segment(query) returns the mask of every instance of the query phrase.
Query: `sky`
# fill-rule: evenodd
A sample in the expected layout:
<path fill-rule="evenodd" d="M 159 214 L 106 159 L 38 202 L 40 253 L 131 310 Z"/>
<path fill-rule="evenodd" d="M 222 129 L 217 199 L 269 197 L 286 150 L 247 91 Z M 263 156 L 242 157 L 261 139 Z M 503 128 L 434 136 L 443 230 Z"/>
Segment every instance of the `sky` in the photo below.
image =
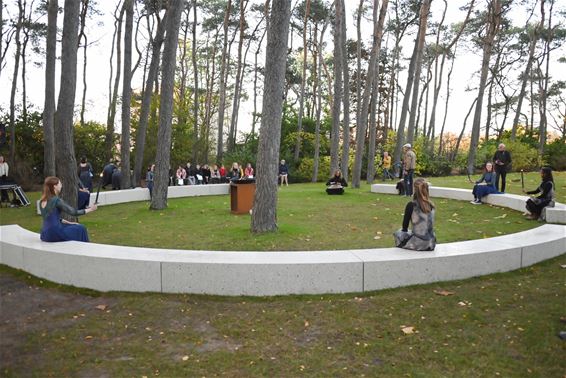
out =
<path fill-rule="evenodd" d="M 87 82 L 87 104 L 86 119 L 105 123 L 108 104 L 108 83 L 110 71 L 109 64 L 113 27 L 113 13 L 117 1 L 99 0 L 97 8 L 101 13 L 88 19 L 87 30 L 91 43 L 88 49 Z M 452 90 L 446 125 L 448 131 L 458 133 L 461 128 L 465 114 L 477 94 L 476 86 L 479 81 L 478 70 L 481 64 L 481 50 L 472 51 L 462 46 L 458 50 L 451 86 Z M 28 102 L 35 105 L 37 110 L 43 109 L 44 72 L 42 67 L 33 63 L 41 61 L 42 57 L 35 56 L 28 60 L 27 71 Z M 14 49 L 8 53 L 7 64 L 1 73 L 0 84 L 3 89 L 0 93 L 0 107 L 6 112 L 9 106 L 10 87 L 12 78 Z M 566 47 L 562 46 L 559 50 L 553 52 L 551 58 L 552 78 L 566 80 L 566 67 L 556 61 L 561 56 L 566 56 Z M 466 14 L 458 8 L 468 3 L 460 0 L 449 0 L 445 24 L 462 21 Z M 251 114 L 253 107 L 251 100 L 241 102 L 238 129 L 248 131 L 251 127 Z M 346 0 L 348 38 L 357 39 L 353 16 L 358 0 Z M 515 25 L 524 25 L 526 18 L 525 7 L 518 6 L 513 8 L 511 16 Z M 77 106 L 77 118 L 82 90 L 82 52 L 80 52 L 76 102 Z M 431 15 L 433 21 L 439 21 L 443 7 L 443 2 L 436 0 L 432 2 Z M 142 85 L 142 70 L 140 66 L 131 82 L 134 89 L 139 90 Z M 402 43 L 404 55 L 409 55 L 412 50 L 413 36 L 405 38 Z M 372 28 L 368 21 L 364 26 L 362 35 L 368 46 L 371 38 Z M 441 91 L 438 110 L 443 115 L 445 87 Z M 17 102 L 21 104 L 21 78 L 19 78 Z M 404 70 L 400 78 L 400 83 L 403 88 L 407 76 Z M 332 34 L 327 32 L 327 45 L 332 48 Z M 521 67 L 509 73 L 514 78 L 520 74 Z M 294 48 L 302 43 L 295 32 Z M 3 2 L 11 9 L 16 0 Z M 485 2 L 476 0 L 477 6 L 485 7 Z M 60 71 L 58 65 L 56 75 L 58 88 Z M 59 14 L 59 24 L 62 28 L 63 15 Z M 252 64 L 253 54 L 249 53 L 248 60 Z M 427 37 L 427 41 L 432 41 L 435 37 L 431 35 Z M 252 3 L 261 3 L 261 0 L 252 0 Z M 249 85 L 244 91 L 252 92 Z M 471 118 L 468 122 L 468 131 L 471 126 Z M 257 103 L 261 106 L 261 97 Z M 385 39 L 382 46 L 387 45 Z M 117 116 L 118 128 L 120 120 Z M 4 18 L 10 17 L 5 13 Z M 403 65 L 408 66 L 408 61 Z M 445 67 L 446 73 L 449 67 Z"/>

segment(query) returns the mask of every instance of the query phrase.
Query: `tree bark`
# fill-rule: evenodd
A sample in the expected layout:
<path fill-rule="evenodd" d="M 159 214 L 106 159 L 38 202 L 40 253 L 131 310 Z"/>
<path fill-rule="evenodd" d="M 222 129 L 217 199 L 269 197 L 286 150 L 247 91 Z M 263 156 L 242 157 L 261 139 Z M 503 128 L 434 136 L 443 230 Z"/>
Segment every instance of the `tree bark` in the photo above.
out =
<path fill-rule="evenodd" d="M 331 154 L 329 177 L 333 175 L 335 170 L 339 168 L 339 150 L 340 128 L 340 120 L 342 100 L 343 90 L 343 70 L 342 66 L 343 60 L 343 50 L 341 45 L 343 38 L 342 40 L 341 34 L 343 30 L 342 25 L 343 19 L 342 14 L 344 11 L 341 0 L 335 0 L 335 12 L 336 10 L 334 28 L 334 95 L 332 107 L 332 117 L 331 142 L 330 154 Z"/>
<path fill-rule="evenodd" d="M 10 102 L 10 148 L 9 153 L 10 159 L 10 163 L 14 165 L 15 159 L 16 148 L 15 143 L 15 136 L 16 132 L 15 127 L 15 100 L 20 61 L 21 51 L 21 43 L 20 38 L 21 32 L 25 9 L 24 8 L 21 0 L 18 0 L 18 21 L 17 21 L 15 34 L 16 50 L 14 60 L 14 69 L 11 89 Z"/>
<path fill-rule="evenodd" d="M 301 82 L 299 98 L 299 111 L 298 116 L 297 135 L 294 153 L 294 161 L 298 162 L 299 157 L 301 148 L 301 143 L 302 123 L 304 108 L 304 95 L 306 82 L 307 62 L 307 54 L 308 50 L 307 45 L 307 38 L 308 16 L 309 18 L 311 0 L 305 0 L 305 12 L 303 26 L 303 31 L 302 35 L 303 39 L 303 60 Z M 336 16 L 338 17 L 338 11 Z"/>
<path fill-rule="evenodd" d="M 341 34 L 342 42 L 341 44 L 342 48 L 342 57 L 343 61 L 342 65 L 343 71 L 343 82 L 344 86 L 343 101 L 343 140 L 341 162 L 341 167 L 342 175 L 347 182 L 349 175 L 349 162 L 350 140 L 350 83 L 348 59 L 346 20 L 345 7 L 344 0 L 341 0 L 343 12 L 342 13 L 342 30 Z"/>
<path fill-rule="evenodd" d="M 223 38 L 223 47 L 221 59 L 220 79 L 219 88 L 218 122 L 217 158 L 217 161 L 222 161 L 223 151 L 223 135 L 224 117 L 226 97 L 226 73 L 227 69 L 226 65 L 228 44 L 228 32 L 231 8 L 231 0 L 228 0 L 224 18 L 223 29 L 224 33 Z"/>
<path fill-rule="evenodd" d="M 76 208 L 78 180 L 73 137 L 73 116 L 76 91 L 77 69 L 78 34 L 80 1 L 65 0 L 64 7 L 64 19 L 61 55 L 61 71 L 60 88 L 55 119 L 55 138 L 57 142 L 56 155 L 56 171 L 63 185 L 61 197 L 72 206 Z"/>
<path fill-rule="evenodd" d="M 134 7 L 134 0 L 125 0 L 125 12 L 126 16 L 124 38 L 124 69 L 122 99 L 122 121 L 121 144 L 121 188 L 126 189 L 131 187 L 130 162 L 130 130 L 131 108 L 131 104 L 132 48 L 133 19 Z"/>
<path fill-rule="evenodd" d="M 474 168 L 477 148 L 479 143 L 480 126 L 483 100 L 488 73 L 489 63 L 493 46 L 494 39 L 498 32 L 501 19 L 501 5 L 500 0 L 491 0 L 488 6 L 487 25 L 487 32 L 483 42 L 483 55 L 480 80 L 477 99 L 476 107 L 474 115 L 470 145 L 470 150 L 468 155 L 467 166 L 468 173 L 472 175 Z"/>
<path fill-rule="evenodd" d="M 45 84 L 45 96 L 43 118 L 44 144 L 44 176 L 56 176 L 55 163 L 55 145 L 54 130 L 55 100 L 55 79 L 56 57 L 57 31 L 58 0 L 49 0 L 47 9 L 48 17 L 46 44 Z"/>
<path fill-rule="evenodd" d="M 163 42 L 163 38 L 165 33 L 165 24 L 168 13 L 166 13 L 163 20 L 158 20 L 158 24 L 155 37 L 152 42 L 152 50 L 151 61 L 146 79 L 145 88 L 143 93 L 140 114 L 139 124 L 136 136 L 136 142 L 135 146 L 136 152 L 134 170 L 134 181 L 137 186 L 141 186 L 142 173 L 144 170 L 143 162 L 146 136 L 151 106 L 151 101 L 153 93 L 153 87 L 158 71 L 161 47 Z"/>
<path fill-rule="evenodd" d="M 318 41 L 317 49 L 315 57 L 317 62 L 314 80 L 315 82 L 315 93 L 317 98 L 316 113 L 315 136 L 315 148 L 313 162 L 313 173 L 311 181 L 316 183 L 318 180 L 320 153 L 320 130 L 322 106 L 322 92 L 320 82 L 320 78 L 322 74 L 323 50 L 324 36 L 329 23 L 330 21 L 326 20 L 322 29 L 320 37 Z M 315 41 L 318 28 L 315 26 Z"/>
<path fill-rule="evenodd" d="M 538 150 L 540 155 L 543 156 L 547 138 L 547 102 L 548 86 L 550 77 L 549 75 L 550 53 L 551 50 L 550 45 L 554 37 L 554 31 L 552 27 L 552 21 L 553 9 L 555 1 L 554 0 L 550 0 L 550 4 L 548 22 L 548 26 L 546 32 L 547 34 L 545 42 L 544 56 L 546 60 L 545 72 L 543 77 L 542 84 L 539 89 L 540 94 L 539 97 L 540 101 L 539 108 L 540 117 L 539 126 L 539 146 Z M 542 19 L 544 19 L 544 5 L 545 1 L 541 0 L 541 9 Z"/>
<path fill-rule="evenodd" d="M 87 36 L 85 32 L 86 21 L 89 3 L 89 0 L 82 0 L 81 2 L 82 6 L 80 14 L 80 18 L 79 45 L 82 39 L 83 41 L 83 71 L 82 75 L 83 83 L 83 87 L 81 104 L 80 113 L 80 120 L 81 126 L 84 126 L 85 122 L 84 116 L 85 112 L 86 104 L 87 82 L 86 78 L 87 58 L 87 50 L 88 40 Z"/>
<path fill-rule="evenodd" d="M 378 14 L 379 0 L 374 0 L 374 5 L 373 16 L 374 21 L 373 40 L 373 44 L 368 65 L 368 71 L 362 99 L 362 107 L 360 113 L 360 117 L 356 123 L 356 149 L 353 172 L 352 187 L 356 188 L 360 188 L 362 162 L 367 128 L 368 124 L 368 118 L 370 94 L 372 89 L 372 82 L 378 74 L 378 65 L 380 54 L 383 31 L 384 20 L 387 12 L 388 0 L 382 0 L 381 7 Z"/>
<path fill-rule="evenodd" d="M 165 27 L 166 31 L 162 61 L 162 73 L 159 124 L 157 145 L 156 164 L 153 193 L 150 208 L 154 210 L 160 210 L 167 207 L 167 196 L 169 180 L 170 155 L 172 127 L 173 103 L 173 96 L 175 79 L 176 57 L 176 53 L 178 42 L 178 35 L 182 10 L 183 0 L 171 0 L 168 7 Z"/>
<path fill-rule="evenodd" d="M 197 13 L 197 0 L 193 0 L 193 16 L 192 35 L 193 39 L 191 55 L 192 56 L 194 87 L 193 114 L 193 128 L 194 132 L 193 147 L 193 154 L 195 154 L 198 148 L 199 140 L 199 124 L 198 120 L 199 108 L 199 90 L 197 56 L 198 43 L 197 38 L 197 26 L 198 22 Z M 196 160 L 196 155 L 193 155 L 193 160 Z"/>
<path fill-rule="evenodd" d="M 267 35 L 267 42 L 266 55 L 271 63 L 266 65 L 261 125 L 257 165 L 257 187 L 254 200 L 254 206 L 251 221 L 251 231 L 255 233 L 271 232 L 277 230 L 277 178 L 281 131 L 282 107 L 284 88 L 291 0 L 274 0 L 271 9 L 271 13 Z"/>
<path fill-rule="evenodd" d="M 415 124 L 417 110 L 417 106 L 419 99 L 419 93 L 420 79 L 422 64 L 423 49 L 425 40 L 428 16 L 430 9 L 430 0 L 425 0 L 421 6 L 419 20 L 419 31 L 416 43 L 417 47 L 416 56 L 415 69 L 411 108 L 407 130 L 407 136 L 406 140 L 409 144 L 414 142 Z"/>

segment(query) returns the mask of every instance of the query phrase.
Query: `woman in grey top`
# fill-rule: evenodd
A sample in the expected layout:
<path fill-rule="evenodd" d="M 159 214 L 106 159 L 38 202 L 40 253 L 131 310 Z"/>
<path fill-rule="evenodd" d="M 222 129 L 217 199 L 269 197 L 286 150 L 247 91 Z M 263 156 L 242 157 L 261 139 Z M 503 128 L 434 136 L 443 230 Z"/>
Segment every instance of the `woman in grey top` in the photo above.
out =
<path fill-rule="evenodd" d="M 423 178 L 417 178 L 414 182 L 414 190 L 413 201 L 407 203 L 405 210 L 402 228 L 394 233 L 396 246 L 407 249 L 422 251 L 433 251 L 436 245 L 436 239 L 434 231 L 434 218 L 435 212 L 434 205 L 429 199 L 429 194 L 428 185 Z M 411 231 L 408 231 L 409 222 L 412 224 Z"/>

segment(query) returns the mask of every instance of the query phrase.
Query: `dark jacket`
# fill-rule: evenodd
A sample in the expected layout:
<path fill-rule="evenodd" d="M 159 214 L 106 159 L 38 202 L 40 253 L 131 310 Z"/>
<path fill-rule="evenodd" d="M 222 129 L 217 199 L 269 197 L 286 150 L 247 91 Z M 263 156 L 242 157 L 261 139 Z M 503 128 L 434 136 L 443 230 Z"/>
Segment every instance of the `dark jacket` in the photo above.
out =
<path fill-rule="evenodd" d="M 333 176 L 328 180 L 326 184 L 326 186 L 339 184 L 344 187 L 347 187 L 348 185 L 345 179 L 341 176 Z"/>
<path fill-rule="evenodd" d="M 504 151 L 498 151 L 500 150 L 496 151 L 493 158 L 495 170 L 497 172 L 508 172 L 511 168 L 511 163 L 512 161 L 510 152 L 506 150 Z"/>

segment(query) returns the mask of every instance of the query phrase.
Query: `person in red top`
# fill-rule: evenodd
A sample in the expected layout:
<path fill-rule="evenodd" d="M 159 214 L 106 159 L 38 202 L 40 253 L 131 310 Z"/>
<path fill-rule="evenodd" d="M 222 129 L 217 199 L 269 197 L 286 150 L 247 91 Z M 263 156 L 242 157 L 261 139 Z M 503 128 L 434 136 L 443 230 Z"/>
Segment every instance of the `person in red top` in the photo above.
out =
<path fill-rule="evenodd" d="M 184 179 L 186 178 L 186 174 L 187 174 L 184 168 L 180 165 L 179 165 L 177 170 L 176 173 L 176 177 L 177 181 L 176 184 L 179 185 L 183 185 L 184 183 Z"/>
<path fill-rule="evenodd" d="M 254 174 L 254 170 L 251 164 L 252 163 L 247 163 L 247 165 L 244 172 L 244 176 L 246 177 L 253 178 Z"/>
<path fill-rule="evenodd" d="M 225 182 L 226 174 L 226 169 L 224 165 L 221 165 L 219 169 L 220 176 L 221 178 L 221 182 Z"/>

